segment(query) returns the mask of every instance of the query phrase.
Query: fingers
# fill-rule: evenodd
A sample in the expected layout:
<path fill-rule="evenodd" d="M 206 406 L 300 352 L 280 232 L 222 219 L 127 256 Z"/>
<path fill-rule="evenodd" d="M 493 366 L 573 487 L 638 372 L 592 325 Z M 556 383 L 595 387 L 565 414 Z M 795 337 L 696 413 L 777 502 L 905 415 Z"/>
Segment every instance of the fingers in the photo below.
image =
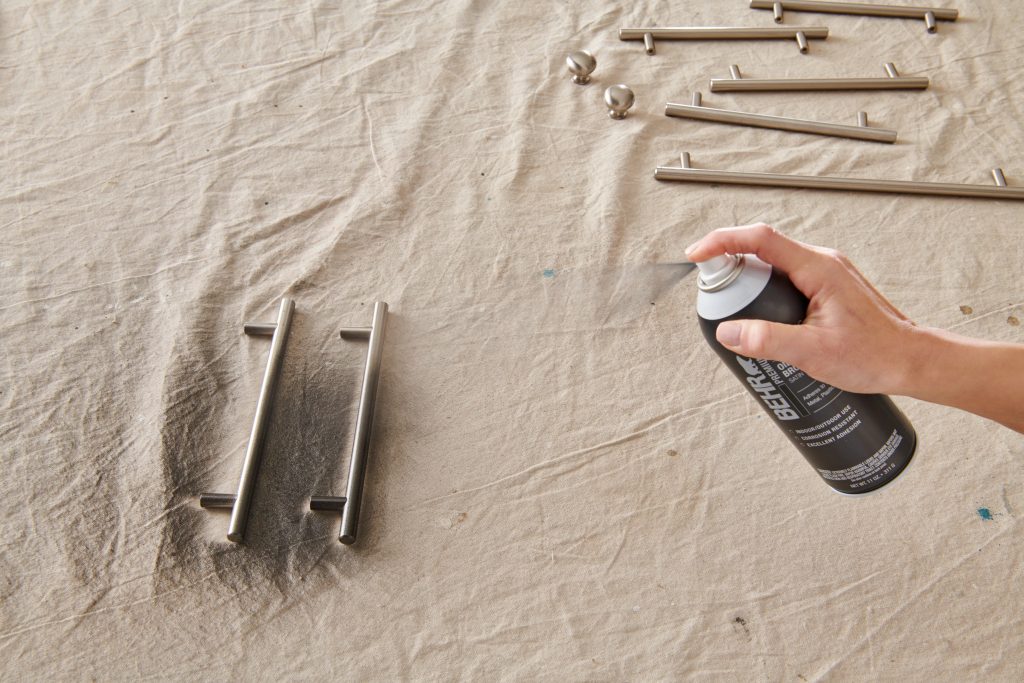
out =
<path fill-rule="evenodd" d="M 781 361 L 803 369 L 815 353 L 822 353 L 817 332 L 814 328 L 800 325 L 792 325 L 756 320 L 735 320 L 720 323 L 716 331 L 716 337 L 720 343 L 736 353 L 749 357 Z"/>
<path fill-rule="evenodd" d="M 793 282 L 806 294 L 811 295 L 822 285 L 822 262 L 828 258 L 814 247 L 788 238 L 764 223 L 753 225 L 716 229 L 686 249 L 686 255 L 689 260 L 699 262 L 724 253 L 737 254 L 752 254 L 787 273 Z"/>
<path fill-rule="evenodd" d="M 738 254 L 747 253 L 754 254 L 763 260 L 787 271 L 796 269 L 812 256 L 816 254 L 809 246 L 795 241 L 783 235 L 764 223 L 752 224 L 754 225 L 722 228 L 713 231 L 686 249 L 686 256 L 696 263 L 724 253 Z"/>

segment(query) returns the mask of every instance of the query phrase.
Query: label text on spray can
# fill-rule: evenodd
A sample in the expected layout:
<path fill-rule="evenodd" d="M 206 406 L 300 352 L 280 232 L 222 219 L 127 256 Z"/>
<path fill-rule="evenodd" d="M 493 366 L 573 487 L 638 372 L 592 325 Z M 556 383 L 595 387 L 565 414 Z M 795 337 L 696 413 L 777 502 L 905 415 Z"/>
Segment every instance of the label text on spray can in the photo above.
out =
<path fill-rule="evenodd" d="M 776 385 L 770 380 L 753 359 L 749 359 L 736 355 L 736 360 L 744 369 L 748 375 L 747 382 L 765 404 L 775 415 L 779 420 L 794 420 L 802 416 L 794 409 L 793 404 L 776 389 Z"/>

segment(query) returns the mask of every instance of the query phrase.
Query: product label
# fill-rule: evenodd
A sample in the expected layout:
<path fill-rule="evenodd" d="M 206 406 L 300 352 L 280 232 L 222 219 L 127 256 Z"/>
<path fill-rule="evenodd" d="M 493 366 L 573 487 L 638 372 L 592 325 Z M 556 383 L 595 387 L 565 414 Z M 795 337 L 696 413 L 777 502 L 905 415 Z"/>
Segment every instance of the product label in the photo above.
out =
<path fill-rule="evenodd" d="M 847 392 L 813 378 L 799 368 L 782 362 L 739 355 L 717 342 L 716 330 L 723 321 L 733 319 L 763 319 L 791 325 L 799 324 L 806 314 L 807 299 L 781 275 L 773 272 L 755 299 L 737 308 L 728 296 L 704 292 L 697 298 L 701 330 L 710 345 L 775 424 L 779 426 L 819 475 L 835 490 L 846 493 L 863 493 L 882 486 L 899 474 L 913 456 L 916 444 L 913 428 L 892 401 L 884 395 Z M 719 314 L 709 317 L 704 312 L 713 309 Z"/>
<path fill-rule="evenodd" d="M 858 411 L 847 402 L 837 401 L 845 392 L 832 386 L 809 377 L 800 369 L 782 362 L 736 356 L 736 360 L 746 373 L 747 383 L 764 404 L 790 433 L 792 439 L 804 448 L 813 449 L 831 446 L 853 433 L 863 424 Z M 813 422 L 814 416 L 823 411 L 821 422 Z M 793 425 L 785 424 L 797 420 Z"/>
<path fill-rule="evenodd" d="M 807 417 L 821 411 L 839 397 L 843 392 L 835 387 L 810 378 L 800 369 L 782 362 L 736 356 L 736 361 L 745 370 L 747 383 L 779 420 L 786 421 Z"/>
<path fill-rule="evenodd" d="M 807 448 L 818 448 L 834 444 L 852 433 L 861 426 L 862 422 L 858 411 L 847 404 L 827 419 L 816 425 L 800 429 L 791 429 L 792 434 Z"/>
<path fill-rule="evenodd" d="M 880 480 L 897 466 L 897 462 L 892 462 L 888 459 L 896 450 L 904 438 L 894 429 L 884 444 L 866 460 L 852 467 L 841 470 L 829 470 L 818 468 L 819 473 L 825 480 L 850 482 L 848 488 L 854 490 L 868 486 L 875 482 Z"/>

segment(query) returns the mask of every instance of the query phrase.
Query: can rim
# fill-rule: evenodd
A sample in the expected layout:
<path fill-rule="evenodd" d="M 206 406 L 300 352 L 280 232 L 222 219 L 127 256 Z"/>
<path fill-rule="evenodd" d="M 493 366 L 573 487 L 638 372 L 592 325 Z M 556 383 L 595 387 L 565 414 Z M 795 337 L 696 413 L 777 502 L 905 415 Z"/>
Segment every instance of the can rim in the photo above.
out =
<path fill-rule="evenodd" d="M 733 282 L 739 276 L 745 265 L 745 255 L 741 254 L 737 256 L 736 265 L 730 273 L 720 282 L 713 285 L 707 285 L 701 276 L 698 274 L 698 287 L 701 291 L 708 292 L 713 292 L 724 288 Z"/>

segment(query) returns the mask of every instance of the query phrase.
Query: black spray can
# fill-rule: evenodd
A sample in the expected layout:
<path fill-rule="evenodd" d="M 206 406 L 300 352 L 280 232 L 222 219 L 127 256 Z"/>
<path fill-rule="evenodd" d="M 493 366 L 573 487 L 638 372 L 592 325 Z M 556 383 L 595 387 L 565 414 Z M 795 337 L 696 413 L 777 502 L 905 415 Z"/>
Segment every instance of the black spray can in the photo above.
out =
<path fill-rule="evenodd" d="M 847 392 L 814 379 L 798 369 L 785 363 L 739 356 L 720 344 L 716 338 L 716 328 L 724 321 L 736 319 L 756 319 L 797 325 L 804 319 L 809 302 L 787 277 L 753 255 L 724 255 L 698 264 L 700 274 L 697 306 L 702 332 L 710 345 L 830 487 L 843 494 L 860 494 L 878 489 L 896 478 L 908 466 L 916 447 L 916 435 L 908 420 L 887 396 Z"/>

